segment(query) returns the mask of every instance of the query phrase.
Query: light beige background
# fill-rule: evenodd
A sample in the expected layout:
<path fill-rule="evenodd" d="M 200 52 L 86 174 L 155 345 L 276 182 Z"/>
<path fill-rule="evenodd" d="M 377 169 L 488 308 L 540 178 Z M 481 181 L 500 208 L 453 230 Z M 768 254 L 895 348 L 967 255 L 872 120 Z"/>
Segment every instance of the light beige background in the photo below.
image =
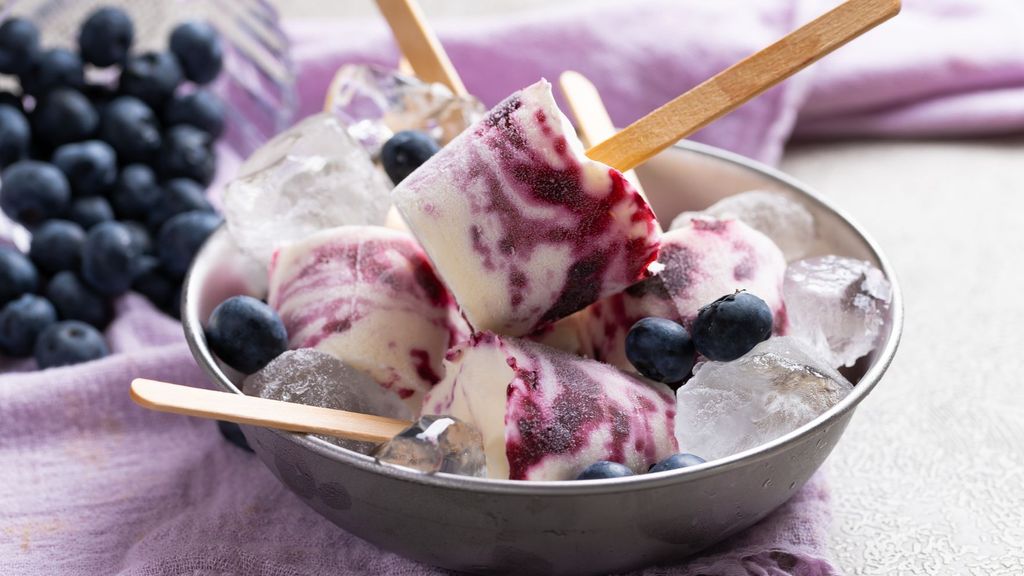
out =
<path fill-rule="evenodd" d="M 907 322 L 901 350 L 885 379 L 859 409 L 847 433 L 826 466 L 832 483 L 835 515 L 831 545 L 843 573 L 857 575 L 1024 575 L 1024 360 L 1024 138 L 996 140 L 928 142 L 857 142 L 800 146 L 787 151 L 782 168 L 831 197 L 874 236 L 893 261 L 906 295 Z M 551 4 L 540 0 L 420 0 L 429 18 L 521 10 Z M 284 0 L 277 2 L 285 16 L 373 17 L 376 9 L 369 0 L 322 1 Z"/>

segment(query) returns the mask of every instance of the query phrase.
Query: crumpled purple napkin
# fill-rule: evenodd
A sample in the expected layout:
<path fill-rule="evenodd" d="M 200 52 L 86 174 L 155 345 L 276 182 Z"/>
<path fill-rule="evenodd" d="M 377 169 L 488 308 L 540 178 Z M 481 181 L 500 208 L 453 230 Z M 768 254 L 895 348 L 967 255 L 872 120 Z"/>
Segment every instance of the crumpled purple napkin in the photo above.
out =
<path fill-rule="evenodd" d="M 0 362 L 0 523 L 0 575 L 253 575 L 280 576 L 445 573 L 387 553 L 329 524 L 283 488 L 254 457 L 222 441 L 212 422 L 150 412 L 134 406 L 128 398 L 128 381 L 137 375 L 199 386 L 209 386 L 187 352 L 180 326 L 132 294 L 120 301 L 118 318 L 106 333 L 115 355 L 97 362 L 34 373 L 17 373 L 31 364 Z M 929 136 L 1000 133 L 1024 129 L 1024 47 L 1017 31 L 1024 29 L 1024 6 L 1017 0 L 906 0 L 902 16 L 698 134 L 695 138 L 773 163 L 792 134 L 809 139 L 855 136 Z M 617 123 L 625 124 L 826 9 L 836 2 L 776 0 L 682 0 L 561 7 L 521 16 L 437 23 L 444 41 L 470 90 L 490 105 L 542 75 L 554 80 L 562 69 L 579 69 L 598 84 Z M 828 493 L 819 473 L 785 506 L 750 530 L 674 567 L 651 568 L 640 573 L 654 575 L 817 576 L 840 572 L 829 562 L 826 541 L 829 520 Z M 341 62 L 362 60 L 393 64 L 398 56 L 380 22 L 291 24 L 305 113 L 317 109 L 331 74 Z"/>

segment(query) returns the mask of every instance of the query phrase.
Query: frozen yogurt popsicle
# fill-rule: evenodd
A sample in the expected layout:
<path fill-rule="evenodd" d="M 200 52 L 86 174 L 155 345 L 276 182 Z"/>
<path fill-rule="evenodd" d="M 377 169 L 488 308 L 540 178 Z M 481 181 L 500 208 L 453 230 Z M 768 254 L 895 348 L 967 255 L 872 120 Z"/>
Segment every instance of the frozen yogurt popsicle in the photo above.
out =
<path fill-rule="evenodd" d="M 526 340 L 502 337 L 489 333 L 480 333 L 448 352 L 445 379 L 426 394 L 423 414 L 450 415 L 475 425 L 482 433 L 489 477 L 523 480 L 572 480 L 588 465 L 603 459 L 623 463 L 638 473 L 646 472 L 651 465 L 676 452 L 676 442 L 673 436 L 675 411 L 673 394 L 667 386 L 627 374 L 609 365 L 582 358 Z"/>
<path fill-rule="evenodd" d="M 543 80 L 511 96 L 460 135 L 395 188 L 391 197 L 450 289 L 473 329 L 515 336 L 526 335 L 649 276 L 658 251 L 659 233 L 650 207 L 617 170 L 586 158 L 581 142 L 554 101 L 549 83 Z"/>
<path fill-rule="evenodd" d="M 365 226 L 345 226 L 319 232 L 300 242 L 284 246 L 276 252 L 271 262 L 268 303 L 279 313 L 288 331 L 291 348 L 315 348 L 333 355 L 355 368 L 366 372 L 407 402 L 414 414 L 418 414 L 423 394 L 441 379 L 443 358 L 446 350 L 465 335 L 466 328 L 458 317 L 449 293 L 437 276 L 422 250 L 410 235 L 383 227 Z"/>
<path fill-rule="evenodd" d="M 738 290 L 745 290 L 763 299 L 773 311 L 775 334 L 785 333 L 787 322 L 782 292 L 787 262 L 780 250 L 770 239 L 738 220 L 722 220 L 697 214 L 687 222 L 663 235 L 659 263 L 665 267 L 659 274 L 591 306 L 586 312 L 594 358 L 632 372 L 632 367 L 625 355 L 625 336 L 636 321 L 649 316 L 668 318 L 689 328 L 699 309 L 720 297 Z"/>

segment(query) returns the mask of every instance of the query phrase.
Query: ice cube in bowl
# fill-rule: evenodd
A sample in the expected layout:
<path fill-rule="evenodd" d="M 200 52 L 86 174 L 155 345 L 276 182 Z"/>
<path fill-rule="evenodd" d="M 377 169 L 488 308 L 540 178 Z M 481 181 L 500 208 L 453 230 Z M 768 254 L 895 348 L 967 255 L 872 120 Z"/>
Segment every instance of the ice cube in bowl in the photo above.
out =
<path fill-rule="evenodd" d="M 637 171 L 664 226 L 683 211 L 702 209 L 726 197 L 757 188 L 781 194 L 805 207 L 816 219 L 819 235 L 806 257 L 835 254 L 872 263 L 892 282 L 892 295 L 874 352 L 842 374 L 855 386 L 830 410 L 779 438 L 721 459 L 679 470 L 612 480 L 549 482 L 495 480 L 440 474 L 427 475 L 395 466 L 382 466 L 373 459 L 304 435 L 242 426 L 256 453 L 279 478 L 315 510 L 339 526 L 383 548 L 429 564 L 475 573 L 603 574 L 677 560 L 754 524 L 792 496 L 822 463 L 841 436 L 855 408 L 880 380 L 895 352 L 902 326 L 902 298 L 891 267 L 872 241 L 856 225 L 800 183 L 775 170 L 715 148 L 685 142 L 660 154 Z M 212 307 L 231 294 L 265 295 L 258 277 L 250 280 L 224 230 L 212 237 L 195 262 L 186 284 L 183 315 L 187 337 L 198 362 L 221 388 L 238 393 L 239 379 L 219 365 L 204 343 L 202 327 Z"/>

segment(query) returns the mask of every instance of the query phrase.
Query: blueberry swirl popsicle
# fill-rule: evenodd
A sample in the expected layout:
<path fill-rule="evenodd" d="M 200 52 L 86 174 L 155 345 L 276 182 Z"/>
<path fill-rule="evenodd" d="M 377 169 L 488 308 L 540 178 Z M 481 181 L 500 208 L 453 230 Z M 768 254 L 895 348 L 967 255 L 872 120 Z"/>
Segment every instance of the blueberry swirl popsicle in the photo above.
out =
<path fill-rule="evenodd" d="M 287 329 L 290 348 L 315 348 L 326 352 L 371 375 L 385 388 L 392 391 L 406 402 L 410 416 L 418 414 L 424 393 L 441 379 L 443 358 L 448 347 L 466 336 L 467 329 L 458 315 L 449 292 L 438 278 L 422 250 L 409 234 L 376 226 L 345 226 L 322 231 L 303 240 L 280 248 L 271 261 L 268 303 L 279 313 Z"/>
<path fill-rule="evenodd" d="M 567 118 L 558 110 L 547 81 L 542 80 L 505 100 L 409 176 L 392 193 L 392 198 L 454 296 L 472 329 L 514 336 L 526 335 L 650 276 L 658 253 L 660 234 L 650 207 L 618 170 L 587 158 Z"/>
<path fill-rule="evenodd" d="M 763 299 L 772 311 L 775 335 L 785 334 L 788 325 L 783 296 L 783 284 L 786 271 L 786 261 L 781 251 L 771 239 L 736 219 L 720 219 L 704 215 L 696 215 L 663 235 L 659 261 L 665 267 L 658 275 L 636 284 L 591 306 L 581 314 L 592 357 L 625 370 L 635 370 L 625 355 L 625 338 L 632 325 L 642 318 L 652 316 L 670 319 L 690 328 L 699 308 L 724 295 L 743 289 Z"/>
<path fill-rule="evenodd" d="M 521 480 L 574 480 L 587 465 L 600 460 L 618 461 L 638 473 L 646 472 L 651 465 L 678 451 L 673 431 L 676 409 L 673 392 L 665 385 L 627 374 L 612 366 L 573 355 L 526 340 L 496 336 L 491 333 L 479 333 L 448 352 L 444 379 L 426 395 L 422 413 L 454 416 L 479 428 L 483 439 L 488 477 Z"/>

